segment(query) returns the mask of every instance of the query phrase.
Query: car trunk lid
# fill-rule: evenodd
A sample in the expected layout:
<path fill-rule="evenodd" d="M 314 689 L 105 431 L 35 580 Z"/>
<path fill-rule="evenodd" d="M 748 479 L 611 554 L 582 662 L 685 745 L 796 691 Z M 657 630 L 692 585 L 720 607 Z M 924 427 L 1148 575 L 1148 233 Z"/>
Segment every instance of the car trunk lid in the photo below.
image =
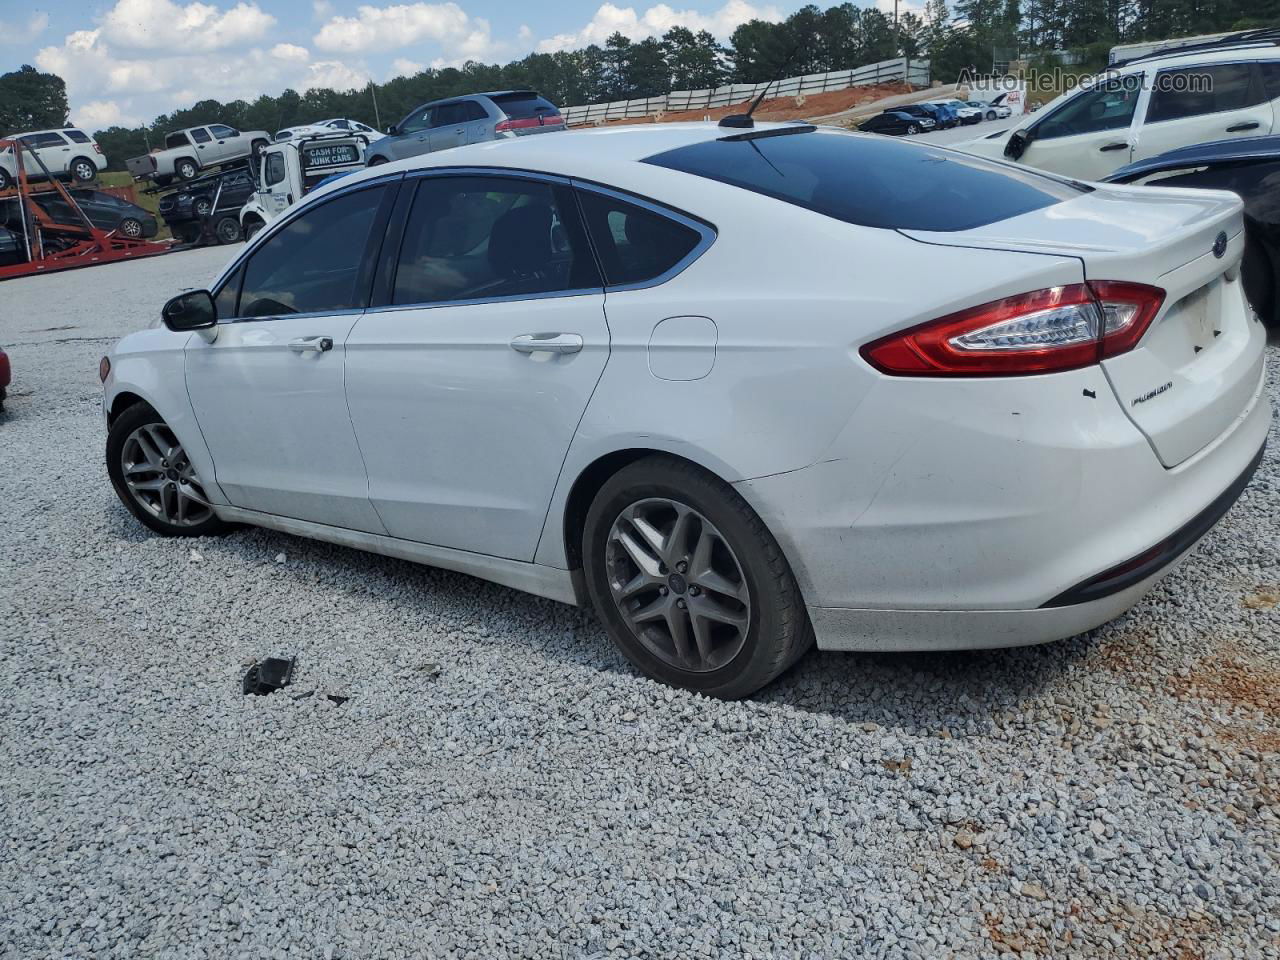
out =
<path fill-rule="evenodd" d="M 1263 364 L 1262 331 L 1244 299 L 1239 269 L 1244 247 L 1242 203 L 1235 195 L 1220 191 L 1106 187 L 1019 216 L 966 231 L 947 232 L 902 231 L 924 242 L 986 249 L 1074 256 L 1082 260 L 1086 279 L 1145 283 L 1167 291 L 1160 311 L 1136 348 L 1102 362 L 1108 381 L 1129 418 L 1145 434 L 1163 465 L 1172 468 L 1198 452 L 1229 428 L 1245 410 L 1257 388 Z"/>

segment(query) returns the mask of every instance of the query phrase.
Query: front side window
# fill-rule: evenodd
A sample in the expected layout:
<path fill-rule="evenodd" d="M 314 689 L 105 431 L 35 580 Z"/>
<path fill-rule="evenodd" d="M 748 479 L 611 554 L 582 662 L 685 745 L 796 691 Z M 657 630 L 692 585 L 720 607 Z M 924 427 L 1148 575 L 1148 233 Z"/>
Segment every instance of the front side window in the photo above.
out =
<path fill-rule="evenodd" d="M 210 142 L 211 138 L 207 130 L 203 128 L 195 128 L 190 131 L 192 138 L 198 143 L 205 143 Z"/>
<path fill-rule="evenodd" d="M 1093 88 L 1080 93 L 1053 111 L 1035 126 L 1035 138 L 1041 140 L 1127 128 L 1131 123 L 1141 89 L 1141 76 L 1129 76 L 1103 82 Z"/>
<path fill-rule="evenodd" d="M 461 104 L 455 103 L 448 103 L 437 106 L 434 110 L 431 126 L 436 128 L 463 122 Z"/>
<path fill-rule="evenodd" d="M 1251 65 L 1238 63 L 1195 67 L 1160 71 L 1156 78 L 1147 112 L 1146 123 L 1153 123 L 1245 108 L 1263 101 L 1264 95 L 1260 85 L 1255 87 Z"/>
<path fill-rule="evenodd" d="M 281 182 L 285 179 L 286 173 L 284 156 L 281 152 L 271 153 L 267 159 L 265 175 L 265 180 L 267 187 Z"/>
<path fill-rule="evenodd" d="M 307 210 L 273 235 L 249 258 L 239 303 L 239 316 L 252 318 L 289 314 L 362 309 L 366 295 L 360 282 L 366 261 L 366 247 L 387 187 L 380 185 L 335 197 Z"/>
<path fill-rule="evenodd" d="M 21 138 L 24 144 L 30 148 L 37 149 L 43 149 L 66 145 L 66 141 L 57 133 L 41 133 L 26 136 Z"/>
<path fill-rule="evenodd" d="M 218 138 L 229 138 L 239 136 L 238 132 L 232 128 L 222 125 L 215 124 L 209 128 L 213 135 Z"/>
<path fill-rule="evenodd" d="M 1084 190 L 1032 171 L 953 151 L 881 138 L 802 128 L 782 135 L 725 137 L 681 147 L 647 158 L 644 162 L 715 180 L 860 226 L 931 231 L 960 231 L 982 226 L 1078 197 Z"/>
<path fill-rule="evenodd" d="M 422 108 L 409 116 L 399 127 L 399 133 L 406 134 L 418 132 L 427 128 L 430 124 L 431 108 Z"/>
<path fill-rule="evenodd" d="M 421 179 L 406 223 L 394 285 L 393 304 L 421 304 L 525 296 L 599 288 L 601 282 L 574 207 L 571 190 L 543 182 L 499 177 L 445 176 Z"/>
<path fill-rule="evenodd" d="M 644 207 L 592 191 L 579 191 L 580 201 L 592 241 L 600 257 L 607 285 L 617 286 L 651 281 L 670 271 L 699 245 L 703 236 L 695 229 Z"/>

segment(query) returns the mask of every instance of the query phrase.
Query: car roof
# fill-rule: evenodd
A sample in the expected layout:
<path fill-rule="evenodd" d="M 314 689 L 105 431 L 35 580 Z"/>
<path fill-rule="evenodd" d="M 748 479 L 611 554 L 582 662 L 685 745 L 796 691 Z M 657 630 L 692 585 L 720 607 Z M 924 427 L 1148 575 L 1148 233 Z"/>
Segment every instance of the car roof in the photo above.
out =
<path fill-rule="evenodd" d="M 72 126 L 67 126 L 59 128 L 52 128 L 22 132 L 13 134 L 8 136 L 9 139 L 13 138 L 46 133 L 63 133 L 70 130 L 75 130 L 79 132 L 79 128 Z"/>
<path fill-rule="evenodd" d="M 1255 41 L 1209 49 L 1173 49 L 1133 59 L 1113 69 L 1121 74 L 1139 72 L 1154 68 L 1173 66 L 1186 66 L 1202 64 L 1211 65 L 1215 63 L 1280 59 L 1280 48 L 1271 42 Z"/>

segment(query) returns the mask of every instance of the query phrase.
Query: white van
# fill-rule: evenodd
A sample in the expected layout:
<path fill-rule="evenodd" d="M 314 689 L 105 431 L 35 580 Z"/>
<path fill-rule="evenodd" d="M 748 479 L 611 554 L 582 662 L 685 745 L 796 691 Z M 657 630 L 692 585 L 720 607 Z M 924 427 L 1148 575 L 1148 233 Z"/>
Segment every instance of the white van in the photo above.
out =
<path fill-rule="evenodd" d="M 24 146 L 24 166 L 27 176 L 36 179 L 43 179 L 45 175 L 36 155 L 52 177 L 69 179 L 79 183 L 91 183 L 107 165 L 107 159 L 94 139 L 77 128 L 68 128 L 21 133 L 5 139 L 18 139 Z M 16 180 L 17 170 L 13 147 L 0 148 L 0 189 L 6 189 Z"/>
<path fill-rule="evenodd" d="M 1277 126 L 1276 106 L 1280 96 L 1280 48 L 1273 39 L 1236 38 L 1144 57 L 1098 75 L 1093 83 L 1059 97 L 1018 127 L 955 146 L 965 152 L 1013 161 L 1082 180 L 1097 180 L 1132 162 L 1197 143 L 1270 134 Z"/>

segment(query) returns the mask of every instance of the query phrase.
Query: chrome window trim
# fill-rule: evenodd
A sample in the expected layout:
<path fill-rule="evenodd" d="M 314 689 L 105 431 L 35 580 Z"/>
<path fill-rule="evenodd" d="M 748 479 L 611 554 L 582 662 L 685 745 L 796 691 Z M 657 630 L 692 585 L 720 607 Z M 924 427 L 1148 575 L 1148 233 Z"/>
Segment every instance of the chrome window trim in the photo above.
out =
<path fill-rule="evenodd" d="M 227 282 L 255 251 L 272 236 L 311 207 L 304 197 L 288 212 L 278 218 L 259 232 L 245 248 L 224 270 L 210 291 L 215 300 Z M 373 186 L 391 184 L 404 178 L 404 173 L 400 172 L 360 181 L 341 187 L 326 195 L 323 204 L 346 194 Z M 227 322 L 235 322 L 245 318 L 228 318 Z M 288 314 L 284 316 L 305 316 L 302 314 Z M 246 318 L 256 320 L 267 318 Z M 336 311 L 342 313 L 353 311 Z M 218 323 L 225 322 L 220 319 Z"/>

